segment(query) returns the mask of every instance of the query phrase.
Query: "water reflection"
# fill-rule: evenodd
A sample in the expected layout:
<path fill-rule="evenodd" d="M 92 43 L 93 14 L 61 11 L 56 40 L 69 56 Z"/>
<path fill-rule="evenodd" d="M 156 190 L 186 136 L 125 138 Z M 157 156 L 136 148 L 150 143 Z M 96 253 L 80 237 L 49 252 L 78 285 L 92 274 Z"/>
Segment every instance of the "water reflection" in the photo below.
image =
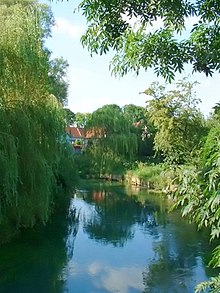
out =
<path fill-rule="evenodd" d="M 112 244 L 115 246 L 123 247 L 127 241 L 134 239 L 135 227 L 136 223 L 144 230 L 156 237 L 158 236 L 158 232 L 156 228 L 159 225 L 166 226 L 167 216 L 166 218 L 167 211 L 165 206 L 161 211 L 161 207 L 154 204 L 146 198 L 144 202 L 139 200 L 139 198 L 135 195 L 128 195 L 123 188 L 118 186 L 117 188 L 112 188 L 111 191 L 105 189 L 88 191 L 82 191 L 78 190 L 76 196 L 83 199 L 90 207 L 90 212 L 83 216 L 83 227 L 85 232 L 88 233 L 90 238 L 105 244 Z M 80 211 L 85 214 L 85 209 Z"/>
<path fill-rule="evenodd" d="M 116 268 L 109 266 L 110 267 L 105 267 L 105 269 L 104 273 L 100 273 L 103 272 L 103 268 L 101 264 L 100 263 L 99 269 L 98 271 L 96 267 L 96 274 L 94 274 L 94 277 L 97 277 L 96 288 L 96 290 L 101 290 L 99 291 L 103 292 L 103 288 L 107 292 L 118 292 L 122 293 L 133 292 L 141 292 L 144 288 L 142 280 L 142 270 L 141 268 L 133 267 L 124 267 Z M 93 266 L 93 264 L 90 265 Z"/>
<path fill-rule="evenodd" d="M 91 184 L 88 181 L 81 185 L 68 206 L 54 217 L 51 223 L 45 227 L 37 227 L 33 230 L 25 231 L 19 240 L 0 248 L 0 293 L 65 293 L 135 293 L 139 292 L 164 293 L 192 293 L 195 285 L 199 282 L 205 280 L 210 276 L 214 275 L 218 272 L 207 268 L 207 264 L 210 257 L 211 249 L 208 239 L 207 231 L 197 231 L 195 226 L 187 224 L 181 217 L 178 212 L 167 213 L 170 204 L 159 195 L 150 194 L 143 190 L 135 190 L 116 185 Z"/>
<path fill-rule="evenodd" d="M 122 196 L 116 192 L 96 191 L 89 194 L 90 195 L 84 198 L 86 202 L 89 203 L 94 200 L 96 204 L 94 212 L 89 217 L 85 219 L 84 226 L 85 232 L 89 234 L 89 237 L 96 240 L 106 244 L 110 243 L 116 246 L 123 247 L 128 240 L 133 238 L 134 234 L 134 230 L 131 226 L 136 222 L 136 218 L 140 213 L 141 206 L 134 201 L 130 201 L 126 196 Z"/>
<path fill-rule="evenodd" d="M 154 255 L 147 265 L 143 273 L 143 279 L 145 287 L 144 293 L 157 293 L 161 292 L 178 293 L 193 292 L 196 284 L 206 279 L 211 275 L 216 274 L 216 271 L 209 268 L 207 268 L 207 263 L 204 256 L 206 251 L 211 251 L 211 247 L 208 241 L 208 235 L 207 231 L 198 232 L 195 226 L 187 224 L 180 216 L 177 212 L 167 215 L 168 223 L 164 228 L 158 227 L 158 232 L 161 238 L 151 244 L 154 251 Z"/>
<path fill-rule="evenodd" d="M 82 224 L 84 233 L 87 233 L 89 238 L 108 247 L 106 258 L 107 262 L 90 263 L 89 266 L 93 272 L 93 280 L 96 280 L 96 285 L 90 283 L 90 287 L 95 286 L 97 292 L 120 292 L 185 293 L 192 293 L 196 284 L 206 279 L 211 275 L 216 275 L 216 270 L 208 269 L 206 259 L 207 251 L 211 252 L 211 247 L 208 240 L 208 231 L 197 232 L 195 225 L 190 225 L 184 220 L 183 220 L 178 212 L 167 213 L 168 208 L 168 203 L 158 195 L 147 194 L 146 191 L 136 191 L 128 189 L 126 191 L 121 187 L 106 189 L 102 185 L 78 194 L 84 201 L 87 207 L 93 209 L 83 217 Z M 127 258 L 117 264 L 109 260 L 112 256 L 112 252 L 109 248 L 109 244 L 119 248 L 123 248 L 123 255 Z M 115 258 L 119 256 L 118 251 L 115 251 Z M 133 266 L 128 259 L 132 258 Z M 141 250 L 142 260 L 139 259 Z M 80 212 L 84 213 L 83 208 Z M 132 249 L 130 245 L 134 245 Z"/>
<path fill-rule="evenodd" d="M 69 210 L 68 206 L 53 217 L 52 222 L 45 227 L 41 225 L 32 229 L 24 231 L 22 235 L 14 242 L 1 247 L 0 252 L 0 293 L 58 293 L 65 292 L 65 285 L 66 273 L 64 269 L 69 259 L 72 257 L 73 253 L 74 242 L 78 229 L 78 222 L 76 214 Z"/>

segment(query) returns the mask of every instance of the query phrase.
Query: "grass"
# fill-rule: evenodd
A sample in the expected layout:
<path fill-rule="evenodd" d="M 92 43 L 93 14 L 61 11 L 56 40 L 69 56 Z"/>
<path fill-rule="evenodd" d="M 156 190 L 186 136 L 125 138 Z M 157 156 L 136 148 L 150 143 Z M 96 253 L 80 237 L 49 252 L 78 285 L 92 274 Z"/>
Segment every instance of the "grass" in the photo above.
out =
<path fill-rule="evenodd" d="M 135 168 L 126 172 L 125 179 L 127 182 L 138 185 L 145 186 L 151 189 L 158 190 L 166 192 L 171 190 L 176 187 L 175 186 L 176 170 L 171 168 L 166 168 L 168 167 L 162 164 L 155 164 L 143 163 L 141 162 L 137 164 Z"/>

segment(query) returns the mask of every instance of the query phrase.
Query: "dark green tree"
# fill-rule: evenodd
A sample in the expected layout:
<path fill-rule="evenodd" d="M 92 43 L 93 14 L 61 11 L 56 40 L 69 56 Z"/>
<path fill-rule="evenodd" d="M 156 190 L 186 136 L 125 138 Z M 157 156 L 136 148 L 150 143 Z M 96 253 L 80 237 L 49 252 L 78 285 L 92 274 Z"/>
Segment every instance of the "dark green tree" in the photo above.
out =
<path fill-rule="evenodd" d="M 122 109 L 124 113 L 130 121 L 131 123 L 138 124 L 143 124 L 145 117 L 145 108 L 140 106 L 137 106 L 133 104 L 126 104 Z"/>
<path fill-rule="evenodd" d="M 153 124 L 151 123 L 149 118 L 144 107 L 138 106 L 133 104 L 130 104 L 126 105 L 122 108 L 123 112 L 126 117 L 134 127 L 133 130 L 136 134 L 137 135 L 138 147 L 138 159 L 142 160 L 146 160 L 147 157 L 152 157 L 154 154 L 153 145 L 153 141 L 155 133 L 155 130 Z"/>
<path fill-rule="evenodd" d="M 64 108 L 65 114 L 66 127 L 67 126 L 74 125 L 75 121 L 75 113 L 74 113 L 68 108 Z"/>

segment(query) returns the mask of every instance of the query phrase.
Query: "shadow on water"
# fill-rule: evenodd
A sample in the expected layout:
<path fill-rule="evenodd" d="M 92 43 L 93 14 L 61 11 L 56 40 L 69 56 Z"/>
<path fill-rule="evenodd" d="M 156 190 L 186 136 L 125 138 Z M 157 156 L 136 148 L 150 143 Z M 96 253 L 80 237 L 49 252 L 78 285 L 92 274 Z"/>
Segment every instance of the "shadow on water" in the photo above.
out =
<path fill-rule="evenodd" d="M 0 293 L 58 293 L 65 292 L 65 280 L 66 276 L 63 270 L 69 259 L 73 257 L 74 242 L 78 229 L 78 217 L 74 210 L 69 210 L 69 206 L 68 204 L 64 207 L 52 217 L 51 221 L 47 226 L 40 225 L 28 230 L 23 231 L 19 238 L 13 242 L 0 247 Z"/>

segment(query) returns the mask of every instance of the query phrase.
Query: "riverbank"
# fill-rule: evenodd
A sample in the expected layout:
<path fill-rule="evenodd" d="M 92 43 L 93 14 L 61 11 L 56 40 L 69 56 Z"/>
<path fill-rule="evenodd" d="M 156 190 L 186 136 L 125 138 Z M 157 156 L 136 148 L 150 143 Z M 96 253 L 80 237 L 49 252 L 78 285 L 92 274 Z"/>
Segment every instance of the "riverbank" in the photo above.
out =
<path fill-rule="evenodd" d="M 130 185 L 146 188 L 155 192 L 161 192 L 166 193 L 175 192 L 177 188 L 176 182 L 177 174 L 177 168 L 166 167 L 162 164 L 156 164 L 138 163 L 137 167 L 133 169 L 127 171 L 123 174 L 119 175 L 109 174 L 101 175 L 99 179 L 102 179 L 112 181 L 124 182 Z"/>

